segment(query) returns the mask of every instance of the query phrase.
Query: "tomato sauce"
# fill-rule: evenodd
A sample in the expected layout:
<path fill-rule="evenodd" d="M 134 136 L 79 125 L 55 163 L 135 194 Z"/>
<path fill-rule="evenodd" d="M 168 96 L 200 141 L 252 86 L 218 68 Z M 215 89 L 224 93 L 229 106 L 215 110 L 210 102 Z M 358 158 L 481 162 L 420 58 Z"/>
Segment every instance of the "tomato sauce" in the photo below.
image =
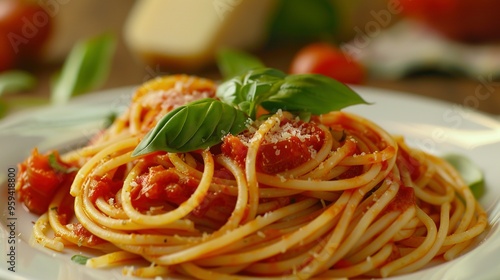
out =
<path fill-rule="evenodd" d="M 132 203 L 135 208 L 141 210 L 148 210 L 152 207 L 156 207 L 164 205 L 167 203 L 173 205 L 179 205 L 190 197 L 198 185 L 199 182 L 194 179 L 188 178 L 182 178 L 175 172 L 173 170 L 167 169 L 161 165 L 157 165 L 149 168 L 147 173 L 139 175 L 134 182 L 131 192 Z"/>
<path fill-rule="evenodd" d="M 174 169 L 166 168 L 161 165 L 156 165 L 148 168 L 147 172 L 138 176 L 134 182 L 131 192 L 132 205 L 140 211 L 148 211 L 152 207 L 171 206 L 175 207 L 178 206 L 190 198 L 200 183 L 197 179 L 178 175 Z M 193 210 L 192 214 L 201 217 L 209 210 L 219 213 L 221 218 L 227 219 L 232 212 L 236 203 L 236 198 L 221 192 L 208 192 L 200 206 Z"/>
<path fill-rule="evenodd" d="M 402 185 L 401 185 L 396 195 L 393 199 L 387 206 L 385 210 L 386 212 L 397 211 L 403 212 L 404 211 L 408 208 L 416 204 L 416 200 L 413 188 Z"/>
<path fill-rule="evenodd" d="M 399 149 L 399 152 L 400 156 L 398 159 L 400 164 L 403 164 L 407 169 L 410 174 L 411 179 L 414 180 L 418 179 L 421 175 L 421 168 L 422 168 L 421 164 L 416 158 L 409 154 L 406 150 L 402 149 Z"/>
<path fill-rule="evenodd" d="M 78 237 L 81 243 L 84 243 L 90 246 L 93 246 L 105 243 L 106 241 L 96 236 L 86 229 L 82 224 L 78 223 L 74 223 L 69 225 L 69 227 L 74 234 Z"/>
<path fill-rule="evenodd" d="M 18 165 L 19 172 L 18 178 L 18 182 L 21 187 L 18 190 L 19 199 L 25 204 L 29 211 L 40 215 L 47 211 L 48 206 L 58 189 L 64 184 L 71 184 L 75 174 L 75 171 L 67 172 L 54 168 L 49 161 L 50 154 L 53 154 L 58 165 L 61 167 L 69 170 L 72 166 L 63 162 L 60 158 L 57 152 L 49 153 L 44 155 L 40 154 L 37 149 L 34 149 L 29 157 L 23 162 Z"/>
<path fill-rule="evenodd" d="M 308 161 L 315 156 L 315 153 L 322 147 L 325 138 L 324 131 L 318 127 L 316 123 L 291 120 L 283 120 L 280 124 L 280 128 L 275 133 L 271 131 L 266 136 L 259 148 L 257 155 L 257 170 L 269 174 L 275 174 L 292 169 Z M 234 159 L 243 167 L 248 150 L 248 146 L 244 142 L 241 137 L 229 135 L 224 140 L 221 149 L 224 154 Z"/>
<path fill-rule="evenodd" d="M 90 179 L 90 191 L 89 196 L 90 200 L 94 203 L 97 199 L 97 198 L 101 197 L 105 200 L 115 197 L 116 192 L 122 187 L 122 181 L 113 180 L 107 176 L 96 176 Z"/>

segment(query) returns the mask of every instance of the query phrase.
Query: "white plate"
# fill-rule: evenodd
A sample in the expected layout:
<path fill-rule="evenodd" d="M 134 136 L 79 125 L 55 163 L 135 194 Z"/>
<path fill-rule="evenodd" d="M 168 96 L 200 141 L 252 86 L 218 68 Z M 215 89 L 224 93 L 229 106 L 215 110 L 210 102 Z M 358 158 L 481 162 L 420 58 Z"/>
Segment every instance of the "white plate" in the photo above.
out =
<path fill-rule="evenodd" d="M 375 121 L 391 133 L 403 135 L 411 145 L 438 155 L 453 152 L 464 154 L 480 166 L 484 172 L 487 186 L 486 193 L 480 201 L 488 213 L 491 225 L 473 250 L 455 260 L 411 274 L 390 278 L 401 280 L 424 279 L 500 279 L 500 231 L 498 224 L 500 217 L 500 173 L 498 169 L 498 160 L 500 153 L 500 123 L 492 118 L 466 109 L 460 106 L 417 97 L 403 93 L 370 88 L 357 87 L 356 90 L 368 101 L 375 103 L 371 105 L 360 105 L 347 109 Z M 120 88 L 112 90 L 100 92 L 75 99 L 67 106 L 46 108 L 12 116 L 0 122 L 0 143 L 1 151 L 0 178 L 2 195 L 0 195 L 1 218 L 0 255 L 0 279 L 122 279 L 121 269 L 103 270 L 88 269 L 84 266 L 73 263 L 70 258 L 77 251 L 69 251 L 61 254 L 42 248 L 33 248 L 28 244 L 33 223 L 37 218 L 25 210 L 18 200 L 12 217 L 7 208 L 7 186 L 5 182 L 8 175 L 9 168 L 13 168 L 28 155 L 33 147 L 37 146 L 41 150 L 52 148 L 68 148 L 82 143 L 94 134 L 111 112 L 121 112 L 127 105 L 134 88 Z M 15 235 L 15 273 L 9 271 L 10 249 L 9 239 L 11 232 L 7 227 L 10 221 L 16 223 L 11 235 Z M 7 220 L 9 216 L 17 220 Z"/>

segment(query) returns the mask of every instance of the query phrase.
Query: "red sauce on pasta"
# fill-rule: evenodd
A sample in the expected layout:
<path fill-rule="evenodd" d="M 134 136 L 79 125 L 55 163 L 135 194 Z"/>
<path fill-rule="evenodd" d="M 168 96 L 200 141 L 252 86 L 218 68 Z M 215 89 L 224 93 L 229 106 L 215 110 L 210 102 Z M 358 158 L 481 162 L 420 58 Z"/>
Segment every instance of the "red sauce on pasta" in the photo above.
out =
<path fill-rule="evenodd" d="M 37 149 L 34 149 L 29 157 L 23 162 L 18 165 L 19 171 L 18 184 L 22 187 L 18 190 L 19 198 L 31 212 L 40 215 L 47 211 L 48 206 L 58 188 L 62 186 L 65 182 L 70 184 L 74 176 L 74 172 L 67 173 L 60 171 L 54 169 L 49 162 L 49 156 L 51 153 L 43 154 L 45 155 L 39 154 Z M 57 152 L 54 152 L 55 159 L 59 165 L 65 168 L 70 168 L 71 166 L 61 161 Z"/>
<path fill-rule="evenodd" d="M 322 146 L 325 138 L 324 131 L 319 128 L 317 124 L 293 120 L 283 120 L 278 128 L 267 133 L 265 138 L 259 148 L 257 156 L 257 170 L 269 174 L 273 174 L 289 170 L 302 164 L 314 157 L 316 153 Z M 230 136 L 224 138 L 222 146 L 222 152 L 237 161 L 243 166 L 248 150 L 248 146 L 242 136 Z"/>

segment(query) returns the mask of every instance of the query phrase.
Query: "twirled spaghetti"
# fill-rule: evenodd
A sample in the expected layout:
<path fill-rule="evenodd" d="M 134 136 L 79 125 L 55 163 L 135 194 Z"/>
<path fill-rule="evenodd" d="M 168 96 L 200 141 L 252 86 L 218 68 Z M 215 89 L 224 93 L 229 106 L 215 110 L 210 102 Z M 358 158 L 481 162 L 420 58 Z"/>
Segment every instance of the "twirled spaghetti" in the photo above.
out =
<path fill-rule="evenodd" d="M 408 147 L 402 138 L 391 135 L 369 120 L 344 112 L 335 112 L 313 117 L 310 122 L 302 121 L 285 112 L 279 112 L 262 121 L 255 122 L 239 135 L 227 135 L 220 145 L 188 153 L 156 152 L 135 157 L 130 156 L 145 133 L 151 129 L 162 116 L 177 106 L 201 97 L 214 97 L 216 86 L 212 81 L 184 75 L 176 75 L 150 81 L 138 89 L 129 108 L 113 124 L 84 147 L 61 155 L 51 154 L 59 169 L 51 166 L 47 155 L 41 155 L 36 151 L 20 166 L 19 195 L 32 211 L 42 214 L 34 227 L 34 236 L 39 243 L 60 252 L 67 246 L 83 246 L 100 250 L 104 253 L 87 261 L 88 267 L 104 267 L 124 264 L 126 273 L 143 277 L 163 275 L 180 275 L 201 279 L 246 279 L 259 277 L 282 279 L 306 279 L 316 277 L 384 277 L 416 271 L 434 260 L 450 260 L 462 253 L 487 226 L 486 214 L 455 170 L 441 158 Z M 36 185 L 57 185 L 46 204 L 37 200 Z M 132 269 L 126 265 L 143 263 L 142 259 L 152 264 Z"/>

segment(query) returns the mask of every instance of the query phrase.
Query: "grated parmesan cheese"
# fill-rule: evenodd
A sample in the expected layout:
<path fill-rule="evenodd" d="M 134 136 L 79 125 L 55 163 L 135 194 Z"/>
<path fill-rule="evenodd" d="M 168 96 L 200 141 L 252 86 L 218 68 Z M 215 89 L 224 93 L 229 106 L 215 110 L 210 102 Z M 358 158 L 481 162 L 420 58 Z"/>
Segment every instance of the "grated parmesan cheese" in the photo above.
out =
<path fill-rule="evenodd" d="M 286 180 L 287 179 L 283 176 L 278 174 L 277 176 L 278 176 L 281 182 L 285 182 Z"/>

